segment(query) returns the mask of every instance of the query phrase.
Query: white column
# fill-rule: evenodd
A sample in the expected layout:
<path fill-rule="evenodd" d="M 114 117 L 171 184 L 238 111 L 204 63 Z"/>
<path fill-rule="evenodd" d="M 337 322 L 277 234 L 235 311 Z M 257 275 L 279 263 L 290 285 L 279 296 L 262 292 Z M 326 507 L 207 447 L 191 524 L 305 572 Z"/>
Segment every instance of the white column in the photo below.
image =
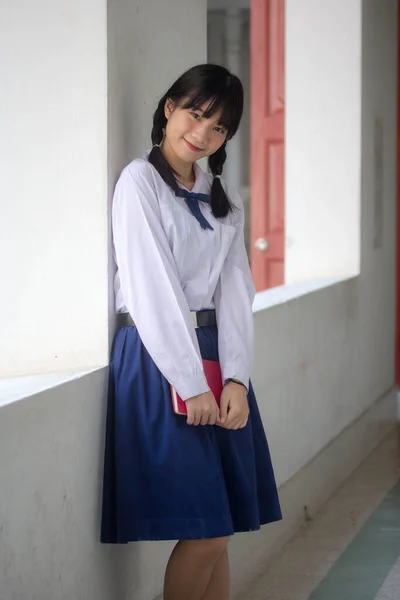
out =
<path fill-rule="evenodd" d="M 37 0 L 37 2 L 0 2 L 0 56 L 8 58 L 0 61 L 1 98 L 0 103 L 0 190 L 0 268 L 2 293 L 0 297 L 0 378 L 105 365 L 108 361 L 107 301 L 108 289 L 107 266 L 107 79 L 107 12 L 105 2 L 73 0 Z M 0 596 L 13 596 L 11 588 L 6 588 Z M 27 594 L 17 593 L 20 598 Z"/>
<path fill-rule="evenodd" d="M 226 58 L 226 65 L 229 70 L 240 78 L 240 69 L 242 21 L 242 10 L 238 8 L 230 8 L 226 10 L 225 19 Z M 233 139 L 228 142 L 227 149 L 228 158 L 225 164 L 224 176 L 230 184 L 234 186 L 241 192 L 242 178 L 242 155 L 241 134 L 240 129 Z"/>

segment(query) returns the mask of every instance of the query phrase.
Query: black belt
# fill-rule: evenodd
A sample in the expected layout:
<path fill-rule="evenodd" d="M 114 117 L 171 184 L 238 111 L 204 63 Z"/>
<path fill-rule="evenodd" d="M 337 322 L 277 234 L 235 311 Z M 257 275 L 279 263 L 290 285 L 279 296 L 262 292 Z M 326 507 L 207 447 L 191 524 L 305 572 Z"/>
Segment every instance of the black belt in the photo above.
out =
<path fill-rule="evenodd" d="M 204 310 L 196 312 L 194 310 L 191 314 L 193 322 L 195 328 L 211 326 L 216 326 L 217 324 L 216 315 L 215 310 Z M 136 326 L 132 318 L 129 313 L 117 313 L 117 328 L 132 326 Z"/>

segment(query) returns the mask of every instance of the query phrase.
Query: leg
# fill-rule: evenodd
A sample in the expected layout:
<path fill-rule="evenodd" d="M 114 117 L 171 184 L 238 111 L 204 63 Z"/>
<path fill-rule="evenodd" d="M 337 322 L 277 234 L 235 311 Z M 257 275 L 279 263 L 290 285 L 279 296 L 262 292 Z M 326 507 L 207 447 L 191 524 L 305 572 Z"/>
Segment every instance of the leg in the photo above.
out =
<path fill-rule="evenodd" d="M 225 550 L 217 562 L 212 573 L 209 585 L 205 594 L 202 600 L 229 600 L 230 580 L 228 551 Z"/>
<path fill-rule="evenodd" d="M 212 576 L 214 568 L 219 560 L 226 550 L 228 541 L 227 537 L 223 538 L 219 538 L 196 540 L 185 540 L 178 542 L 172 553 L 166 570 L 164 586 L 164 600 L 202 600 L 208 589 Z"/>

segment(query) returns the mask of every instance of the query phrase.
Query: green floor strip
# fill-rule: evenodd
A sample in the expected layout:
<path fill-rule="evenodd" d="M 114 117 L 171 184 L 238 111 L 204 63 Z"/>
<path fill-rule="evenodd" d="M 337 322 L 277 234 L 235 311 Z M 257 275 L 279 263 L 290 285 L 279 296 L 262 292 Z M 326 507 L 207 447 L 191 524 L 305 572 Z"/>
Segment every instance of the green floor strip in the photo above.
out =
<path fill-rule="evenodd" d="M 338 561 L 334 564 L 320 584 L 312 593 L 308 600 L 374 600 L 385 580 L 400 556 L 400 480 L 381 503 L 340 557 Z"/>

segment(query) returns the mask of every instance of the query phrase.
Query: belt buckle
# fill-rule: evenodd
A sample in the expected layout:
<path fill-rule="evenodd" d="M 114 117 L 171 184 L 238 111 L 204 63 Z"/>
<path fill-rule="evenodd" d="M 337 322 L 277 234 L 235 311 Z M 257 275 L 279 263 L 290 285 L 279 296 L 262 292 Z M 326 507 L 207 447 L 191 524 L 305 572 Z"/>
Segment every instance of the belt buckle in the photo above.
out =
<path fill-rule="evenodd" d="M 197 316 L 197 312 L 195 311 L 193 311 L 191 312 L 193 324 L 195 329 L 199 328 L 199 326 Z"/>

